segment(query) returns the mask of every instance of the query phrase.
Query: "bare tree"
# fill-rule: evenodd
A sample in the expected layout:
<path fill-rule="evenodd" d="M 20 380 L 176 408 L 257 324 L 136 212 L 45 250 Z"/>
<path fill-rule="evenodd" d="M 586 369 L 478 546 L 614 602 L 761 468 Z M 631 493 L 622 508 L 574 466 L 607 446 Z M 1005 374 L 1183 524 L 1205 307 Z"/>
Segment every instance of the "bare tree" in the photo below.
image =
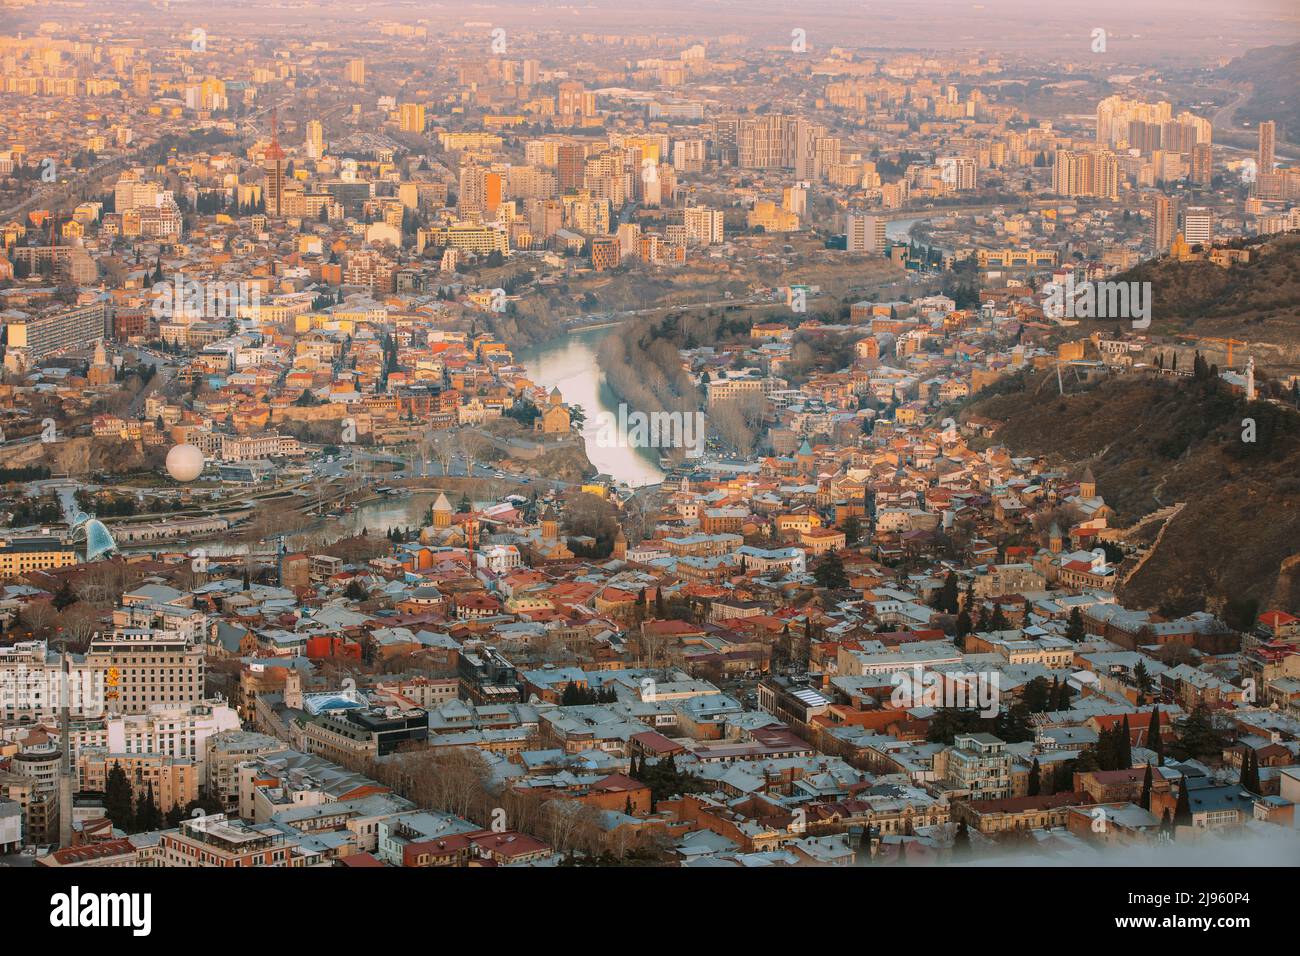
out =
<path fill-rule="evenodd" d="M 451 464 L 457 451 L 457 444 L 454 432 L 446 430 L 441 430 L 427 434 L 427 439 L 423 439 L 421 443 L 423 447 L 426 440 L 428 445 L 427 454 L 440 465 L 443 476 L 449 475 Z"/>
<path fill-rule="evenodd" d="M 43 637 L 58 615 L 50 600 L 36 600 L 27 604 L 22 610 L 22 618 L 30 630 L 33 637 Z"/>
<path fill-rule="evenodd" d="M 474 429 L 465 428 L 457 432 L 457 445 L 466 462 L 467 475 L 472 475 L 474 466 L 479 462 L 489 446 L 487 439 Z"/>

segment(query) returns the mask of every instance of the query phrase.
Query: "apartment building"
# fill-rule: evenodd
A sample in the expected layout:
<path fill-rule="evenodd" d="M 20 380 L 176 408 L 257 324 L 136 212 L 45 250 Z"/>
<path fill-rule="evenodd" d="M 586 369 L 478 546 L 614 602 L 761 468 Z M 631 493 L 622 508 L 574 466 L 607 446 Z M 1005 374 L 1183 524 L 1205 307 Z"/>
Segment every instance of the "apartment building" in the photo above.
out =
<path fill-rule="evenodd" d="M 189 642 L 181 634 L 151 629 L 124 629 L 93 639 L 84 659 L 87 667 L 105 673 L 107 711 L 131 715 L 147 713 L 154 705 L 191 706 L 201 703 L 205 677 L 205 660 L 202 646 Z"/>
<path fill-rule="evenodd" d="M 1010 775 L 1012 759 L 1004 741 L 990 734 L 978 733 L 955 736 L 952 748 L 946 752 L 946 766 L 945 783 L 957 790 L 969 791 L 971 800 L 1007 799 L 1011 793 Z"/>
<path fill-rule="evenodd" d="M 302 847 L 298 839 L 273 824 L 251 824 L 229 818 L 224 814 L 212 814 L 183 821 L 178 829 L 165 831 L 161 837 L 159 861 L 165 867 L 297 867 L 318 865 L 324 862 L 319 851 Z"/>

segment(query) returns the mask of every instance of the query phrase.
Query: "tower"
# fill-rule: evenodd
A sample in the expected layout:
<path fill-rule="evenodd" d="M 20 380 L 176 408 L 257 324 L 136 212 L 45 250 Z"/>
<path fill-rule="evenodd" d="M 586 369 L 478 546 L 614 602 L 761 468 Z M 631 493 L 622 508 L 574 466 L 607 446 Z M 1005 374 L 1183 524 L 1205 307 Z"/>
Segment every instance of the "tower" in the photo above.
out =
<path fill-rule="evenodd" d="M 453 510 L 452 506 L 444 493 L 440 492 L 432 508 L 432 522 L 434 527 L 438 529 L 446 528 L 450 526 Z"/>
<path fill-rule="evenodd" d="M 60 715 L 60 768 L 58 789 L 59 835 L 59 847 L 68 849 L 72 844 L 73 786 L 72 778 L 70 737 L 70 669 L 65 644 L 61 657 L 61 674 L 59 711 Z"/>
<path fill-rule="evenodd" d="M 558 540 L 558 522 L 552 507 L 548 505 L 542 515 L 541 521 L 542 537 L 544 541 L 554 541 Z"/>
<path fill-rule="evenodd" d="M 87 381 L 89 385 L 96 387 L 108 385 L 113 382 L 114 370 L 107 356 L 103 339 L 99 339 L 96 343 L 94 355 L 87 372 Z"/>
<path fill-rule="evenodd" d="M 286 673 L 283 700 L 286 708 L 299 710 L 303 707 L 302 680 L 300 672 L 295 668 L 288 668 Z"/>
<path fill-rule="evenodd" d="M 627 539 L 621 526 L 620 526 L 613 543 L 613 557 L 618 560 L 625 560 L 627 551 Z"/>
<path fill-rule="evenodd" d="M 1049 531 L 1049 550 L 1053 553 L 1060 553 L 1063 549 L 1063 534 L 1058 524 L 1053 522 Z"/>
<path fill-rule="evenodd" d="M 286 155 L 278 140 L 278 110 L 272 110 L 271 141 L 264 153 L 264 161 L 267 178 L 267 213 L 277 218 L 281 216 L 284 181 L 284 162 Z"/>
<path fill-rule="evenodd" d="M 1096 484 L 1094 475 L 1090 467 L 1087 467 L 1080 481 L 1079 492 L 1079 497 L 1086 499 L 1092 498 L 1096 496 Z"/>
<path fill-rule="evenodd" d="M 1274 120 L 1263 121 L 1259 124 L 1258 137 L 1257 165 L 1259 173 L 1272 173 L 1275 159 L 1275 138 L 1276 124 Z"/>
<path fill-rule="evenodd" d="M 1177 206 L 1171 198 L 1160 194 L 1155 194 L 1152 199 L 1148 237 L 1152 252 L 1158 255 L 1164 254 L 1170 250 L 1176 229 L 1177 219 Z"/>
<path fill-rule="evenodd" d="M 1246 372 L 1245 396 L 1247 401 L 1254 401 L 1256 397 L 1255 380 L 1255 369 L 1253 356 L 1250 356 L 1247 363 Z"/>

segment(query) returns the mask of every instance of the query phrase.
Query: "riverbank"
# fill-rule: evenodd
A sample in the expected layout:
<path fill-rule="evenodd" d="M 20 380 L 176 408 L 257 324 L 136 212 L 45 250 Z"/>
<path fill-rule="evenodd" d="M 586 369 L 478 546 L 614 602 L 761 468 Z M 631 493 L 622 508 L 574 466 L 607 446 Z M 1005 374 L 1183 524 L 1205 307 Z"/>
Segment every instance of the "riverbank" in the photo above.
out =
<path fill-rule="evenodd" d="M 600 366 L 598 352 L 600 341 L 623 323 L 613 323 L 604 327 L 575 332 L 542 345 L 521 350 L 515 355 L 533 381 L 548 388 L 558 388 L 565 402 L 583 408 L 584 420 L 580 431 L 586 456 L 597 473 L 607 475 L 634 487 L 661 482 L 664 474 L 658 466 L 657 456 L 648 450 L 629 447 L 626 434 L 613 435 L 601 429 L 602 412 L 617 421 L 617 410 L 620 400 L 610 387 Z"/>

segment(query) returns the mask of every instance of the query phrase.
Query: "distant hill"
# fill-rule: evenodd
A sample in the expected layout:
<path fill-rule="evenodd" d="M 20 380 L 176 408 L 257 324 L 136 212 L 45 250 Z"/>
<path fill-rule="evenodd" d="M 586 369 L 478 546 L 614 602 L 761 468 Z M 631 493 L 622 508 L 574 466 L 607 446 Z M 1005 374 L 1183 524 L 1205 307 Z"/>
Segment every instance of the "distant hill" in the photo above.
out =
<path fill-rule="evenodd" d="M 1252 87 L 1252 94 L 1237 110 L 1237 119 L 1257 125 L 1262 120 L 1275 120 L 1280 127 L 1278 141 L 1296 142 L 1300 135 L 1300 99 L 1297 95 L 1297 89 L 1300 85 L 1300 43 L 1283 46 L 1271 46 L 1254 49 L 1232 60 L 1216 74 L 1232 83 L 1249 83 Z"/>
<path fill-rule="evenodd" d="M 975 400 L 967 411 L 1003 422 L 997 438 L 1016 454 L 1040 455 L 1068 467 L 1092 466 L 1100 493 L 1119 514 L 1116 524 L 1126 527 L 1141 516 L 1178 501 L 1188 504 L 1169 526 L 1157 550 L 1120 592 L 1125 602 L 1171 614 L 1206 608 L 1218 610 L 1230 603 L 1245 620 L 1254 607 L 1300 608 L 1300 590 L 1287 574 L 1278 588 L 1279 566 L 1300 549 L 1300 413 L 1261 401 L 1248 405 L 1215 379 L 1161 379 L 1133 376 L 1107 381 L 1087 390 L 1060 396 L 1053 371 L 1027 375 L 1018 389 L 1012 382 L 1004 393 Z M 1242 442 L 1243 418 L 1256 420 L 1256 442 Z"/>

